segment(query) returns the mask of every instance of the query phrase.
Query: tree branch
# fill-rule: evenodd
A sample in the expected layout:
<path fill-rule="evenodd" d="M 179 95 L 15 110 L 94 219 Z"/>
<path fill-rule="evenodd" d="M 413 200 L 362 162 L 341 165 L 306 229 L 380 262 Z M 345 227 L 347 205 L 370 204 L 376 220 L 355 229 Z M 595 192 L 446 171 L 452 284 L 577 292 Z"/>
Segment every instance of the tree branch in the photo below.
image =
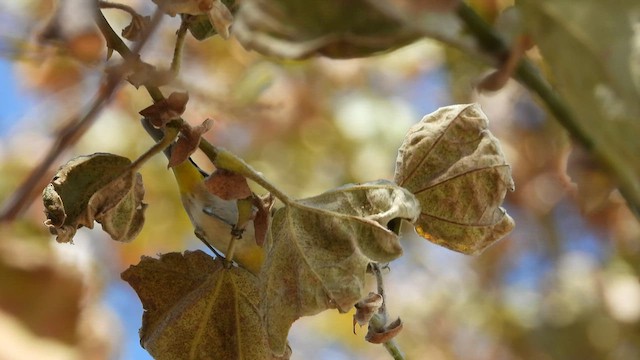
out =
<path fill-rule="evenodd" d="M 69 121 L 69 125 L 62 129 L 47 154 L 29 174 L 13 194 L 3 205 L 0 215 L 0 223 L 15 220 L 39 194 L 46 183 L 46 175 L 53 164 L 65 150 L 77 142 L 93 123 L 102 109 L 110 100 L 122 83 L 123 77 L 123 72 L 112 72 L 104 75 L 102 85 L 97 92 L 95 98 L 82 115 L 74 116 L 75 120 Z M 150 34 L 155 28 L 163 15 L 161 11 L 156 11 L 150 24 L 148 30 L 133 50 L 129 50 L 126 46 L 122 47 L 117 43 L 110 42 L 108 36 L 107 41 L 110 46 L 116 46 L 118 51 L 127 52 L 127 59 L 137 59 L 137 55 L 146 43 Z M 97 13 L 99 14 L 97 22 L 102 31 L 100 18 L 106 22 L 100 11 L 96 8 Z M 125 61 L 125 69 L 132 64 Z"/>

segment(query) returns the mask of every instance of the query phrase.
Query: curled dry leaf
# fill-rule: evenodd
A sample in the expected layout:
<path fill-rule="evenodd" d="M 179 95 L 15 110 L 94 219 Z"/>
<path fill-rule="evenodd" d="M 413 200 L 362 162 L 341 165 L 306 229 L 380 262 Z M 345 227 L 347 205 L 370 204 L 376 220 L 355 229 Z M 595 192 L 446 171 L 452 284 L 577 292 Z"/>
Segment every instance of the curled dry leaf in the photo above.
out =
<path fill-rule="evenodd" d="M 253 204 L 257 209 L 254 220 L 254 228 L 255 240 L 258 246 L 263 246 L 267 236 L 267 232 L 270 224 L 271 214 L 271 210 L 274 204 L 275 200 L 272 194 L 268 194 L 262 197 L 254 196 L 253 199 Z"/>
<path fill-rule="evenodd" d="M 201 139 L 202 134 L 203 134 L 210 130 L 213 124 L 213 120 L 207 119 L 199 125 L 194 127 L 185 122 L 184 122 L 180 131 L 178 139 L 171 149 L 171 155 L 168 162 L 168 167 L 171 168 L 176 166 L 187 160 L 191 154 L 193 154 L 198 147 Z"/>
<path fill-rule="evenodd" d="M 122 37 L 128 40 L 133 41 L 137 41 L 141 40 L 150 23 L 150 16 L 141 16 L 136 14 L 132 15 L 132 19 L 130 23 L 123 29 L 121 33 Z"/>
<path fill-rule="evenodd" d="M 369 325 L 369 330 L 365 337 L 368 342 L 376 344 L 380 344 L 385 343 L 391 340 L 399 334 L 403 327 L 403 322 L 399 318 L 394 321 L 380 329 L 376 329 Z"/>
<path fill-rule="evenodd" d="M 367 324 L 383 304 L 383 299 L 382 295 L 375 293 L 371 292 L 365 298 L 357 302 L 354 306 L 356 308 L 356 312 L 353 317 L 353 330 L 354 334 L 356 333 L 355 328 L 356 323 L 361 327 Z"/>
<path fill-rule="evenodd" d="M 345 313 L 363 296 L 366 269 L 370 262 L 388 262 L 403 254 L 398 235 L 387 228 L 398 219 L 414 220 L 420 212 L 417 200 L 410 192 L 390 182 L 382 180 L 376 182 L 361 184 L 351 184 L 327 192 L 315 197 L 299 200 L 279 209 L 274 215 L 265 247 L 267 258 L 260 274 L 266 327 L 272 349 L 277 355 L 286 351 L 286 338 L 292 323 L 301 316 L 312 315 L 333 307 Z"/>
<path fill-rule="evenodd" d="M 233 26 L 233 32 L 243 46 L 257 51 L 263 54 L 288 58 L 304 58 L 319 54 L 335 58 L 349 58 L 366 56 L 394 49 L 407 44 L 420 37 L 415 31 L 371 4 L 370 0 L 354 0 L 350 1 L 336 0 L 313 1 L 269 0 L 243 0 Z"/>
<path fill-rule="evenodd" d="M 143 324 L 140 333 L 142 346 L 156 359 L 265 359 L 288 358 L 291 352 L 288 348 L 282 357 L 274 357 L 269 349 L 259 313 L 259 298 L 258 279 L 246 270 L 234 267 L 226 269 L 222 260 L 212 258 L 202 251 L 188 252 L 183 254 L 175 253 L 164 254 L 159 259 L 143 257 L 138 265 L 132 266 L 122 274 L 122 278 L 132 286 L 140 298 L 144 307 Z"/>
<path fill-rule="evenodd" d="M 506 162 L 498 141 L 487 129 L 488 120 L 477 104 L 444 107 L 426 116 L 410 129 L 398 153 L 395 178 L 397 184 L 410 190 L 419 199 L 422 211 L 415 225 L 419 234 L 434 243 L 465 254 L 477 254 L 510 232 L 515 225 L 512 219 L 501 206 L 507 190 L 514 191 L 510 167 Z"/>
<path fill-rule="evenodd" d="M 172 92 L 167 98 L 157 102 L 140 111 L 139 114 L 147 118 L 152 125 L 157 128 L 162 128 L 170 121 L 179 118 L 185 110 L 189 98 L 188 93 Z"/>
<path fill-rule="evenodd" d="M 123 63 L 110 68 L 110 71 L 120 71 L 128 75 L 126 78 L 130 84 L 137 88 L 144 85 L 147 86 L 154 86 L 159 87 L 167 84 L 175 77 L 175 73 L 170 70 L 157 69 L 155 66 L 139 61 L 132 66 L 127 63 Z"/>
<path fill-rule="evenodd" d="M 144 211 L 147 205 L 142 202 L 144 190 L 140 174 L 131 172 L 127 169 L 131 163 L 129 159 L 117 155 L 102 153 L 97 153 L 87 156 L 81 156 L 73 159 L 59 169 L 53 179 L 43 191 L 43 201 L 47 218 L 45 223 L 58 242 L 71 242 L 78 228 L 84 226 L 92 229 L 94 221 L 101 223 L 104 229 L 114 240 L 127 242 L 132 240 L 140 231 L 144 222 Z"/>

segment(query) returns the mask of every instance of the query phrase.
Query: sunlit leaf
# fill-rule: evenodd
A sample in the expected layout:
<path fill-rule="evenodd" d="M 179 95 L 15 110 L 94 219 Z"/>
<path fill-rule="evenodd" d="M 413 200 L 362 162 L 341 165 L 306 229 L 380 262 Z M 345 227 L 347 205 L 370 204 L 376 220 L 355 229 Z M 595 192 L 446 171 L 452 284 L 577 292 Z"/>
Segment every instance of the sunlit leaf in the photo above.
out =
<path fill-rule="evenodd" d="M 286 348 L 286 337 L 292 323 L 301 316 L 312 315 L 327 309 L 335 308 L 342 312 L 346 312 L 365 295 L 364 290 L 365 273 L 370 262 L 388 262 L 403 254 L 399 241 L 399 236 L 387 228 L 400 219 L 414 220 L 420 212 L 418 202 L 411 193 L 387 181 L 378 181 L 370 183 L 344 186 L 311 198 L 300 200 L 277 211 L 272 222 L 270 234 L 265 245 L 267 258 L 261 273 L 265 322 L 271 346 L 276 353 L 282 353 Z"/>
<path fill-rule="evenodd" d="M 410 129 L 399 151 L 396 168 L 395 181 L 415 194 L 420 202 L 422 210 L 416 225 L 418 233 L 432 242 L 466 254 L 477 254 L 510 232 L 514 226 L 513 220 L 500 206 L 507 191 L 514 189 L 510 167 L 506 162 L 497 139 L 487 130 L 488 120 L 477 104 L 446 106 L 426 116 Z"/>

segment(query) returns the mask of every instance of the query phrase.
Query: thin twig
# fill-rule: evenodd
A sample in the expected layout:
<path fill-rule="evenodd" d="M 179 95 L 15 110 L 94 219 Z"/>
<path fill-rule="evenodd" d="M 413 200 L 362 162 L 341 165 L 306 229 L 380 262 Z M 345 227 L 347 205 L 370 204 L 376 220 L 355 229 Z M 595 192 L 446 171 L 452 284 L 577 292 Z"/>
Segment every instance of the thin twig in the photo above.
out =
<path fill-rule="evenodd" d="M 17 189 L 13 192 L 12 196 L 3 204 L 2 211 L 0 211 L 0 223 L 13 221 L 16 218 L 21 215 L 28 205 L 32 203 L 45 186 L 48 180 L 46 177 L 51 166 L 66 149 L 77 142 L 80 137 L 84 134 L 93 122 L 102 108 L 108 101 L 116 91 L 120 84 L 120 80 L 118 76 L 112 75 L 107 75 L 104 80 L 93 101 L 82 116 L 76 116 L 74 120 L 68 122 L 68 125 L 61 129 L 55 141 L 43 159 L 32 170 Z"/>
<path fill-rule="evenodd" d="M 182 62 L 182 55 L 187 32 L 188 28 L 188 20 L 183 19 L 180 26 L 176 33 L 176 41 L 172 61 L 170 68 L 174 75 L 178 74 L 180 70 Z"/>
<path fill-rule="evenodd" d="M 377 290 L 379 295 L 381 295 L 383 301 L 377 313 L 370 319 L 369 324 L 370 328 L 382 332 L 387 324 L 388 316 L 386 306 L 386 301 L 383 281 L 382 272 L 379 264 L 375 263 L 370 263 L 371 270 L 375 276 L 377 284 Z M 394 339 L 390 339 L 382 344 L 384 347 L 394 360 L 404 360 L 405 358 L 397 343 Z"/>
<path fill-rule="evenodd" d="M 127 5 L 118 3 L 113 3 L 106 1 L 98 1 L 98 4 L 99 8 L 106 9 L 116 9 L 124 11 L 128 13 L 134 18 L 140 18 L 141 16 L 131 7 Z"/>
<path fill-rule="evenodd" d="M 143 154 L 136 159 L 129 167 L 131 172 L 135 172 L 139 170 L 143 164 L 147 162 L 150 158 L 161 152 L 170 146 L 174 141 L 177 137 L 179 132 L 176 128 L 168 127 L 164 134 L 161 140 L 157 142 L 149 149 Z"/>
<path fill-rule="evenodd" d="M 379 264 L 375 263 L 370 263 L 371 269 L 375 276 L 377 285 L 377 290 L 378 294 L 382 297 L 382 304 L 378 311 L 378 312 L 384 316 L 386 322 L 387 317 L 386 306 L 386 300 L 383 281 L 382 272 Z"/>
<path fill-rule="evenodd" d="M 70 121 L 68 125 L 60 131 L 56 140 L 45 157 L 29 174 L 14 193 L 12 197 L 4 203 L 0 215 L 0 223 L 14 220 L 33 202 L 46 183 L 46 176 L 52 165 L 65 150 L 77 142 L 93 123 L 101 110 L 110 100 L 121 84 L 123 79 L 123 72 L 113 72 L 104 75 L 103 84 L 98 91 L 92 103 L 88 106 L 83 115 L 76 115 L 74 121 Z M 146 43 L 151 33 L 158 24 L 163 14 L 159 9 L 154 14 L 147 30 L 141 39 L 131 51 L 125 46 L 126 50 L 119 46 L 117 51 L 128 51 L 128 59 L 138 59 L 138 54 Z M 101 19 L 106 23 L 104 16 L 97 8 L 97 23 L 102 31 L 104 26 L 101 26 Z M 125 68 L 132 65 L 131 60 L 125 60 Z M 113 45 L 107 38 L 108 45 Z M 107 23 L 108 28 L 113 31 Z"/>
<path fill-rule="evenodd" d="M 204 139 L 202 139 L 199 146 L 200 150 L 211 160 L 216 167 L 232 171 L 245 177 L 253 181 L 262 187 L 285 204 L 291 204 L 293 200 L 271 183 L 259 172 L 236 155 L 224 149 L 217 148 Z"/>
<path fill-rule="evenodd" d="M 228 151 L 216 147 L 204 139 L 201 139 L 199 147 L 215 166 L 235 172 L 255 182 L 271 193 L 285 204 L 289 204 L 293 201 L 285 194 L 263 177 L 260 173 L 234 154 Z M 113 30 L 103 17 L 98 17 L 98 23 L 99 27 L 111 48 L 118 52 L 125 59 L 132 58 L 133 54 L 122 40 Z M 155 102 L 161 101 L 165 98 L 159 88 L 148 84 L 143 84 L 145 88 Z"/>

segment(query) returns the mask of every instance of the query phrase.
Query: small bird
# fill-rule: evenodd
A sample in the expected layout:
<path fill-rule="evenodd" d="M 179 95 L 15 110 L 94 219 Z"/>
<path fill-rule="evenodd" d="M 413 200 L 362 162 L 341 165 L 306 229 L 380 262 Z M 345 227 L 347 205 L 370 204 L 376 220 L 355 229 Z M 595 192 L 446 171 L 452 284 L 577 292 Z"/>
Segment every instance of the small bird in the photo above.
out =
<path fill-rule="evenodd" d="M 227 251 L 231 240 L 236 241 L 233 259 L 239 266 L 248 270 L 254 274 L 258 274 L 264 260 L 264 249 L 256 243 L 253 221 L 247 225 L 240 236 L 237 232 L 237 225 L 239 212 L 236 200 L 225 200 L 208 191 L 205 186 L 204 181 L 208 174 L 198 167 L 191 158 L 172 168 L 179 190 L 183 205 L 194 227 L 196 236 L 209 247 L 214 246 L 213 252 L 220 253 Z M 148 121 L 142 120 L 143 125 L 154 139 L 158 140 L 160 130 L 151 127 Z M 164 154 L 170 158 L 171 146 Z"/>

